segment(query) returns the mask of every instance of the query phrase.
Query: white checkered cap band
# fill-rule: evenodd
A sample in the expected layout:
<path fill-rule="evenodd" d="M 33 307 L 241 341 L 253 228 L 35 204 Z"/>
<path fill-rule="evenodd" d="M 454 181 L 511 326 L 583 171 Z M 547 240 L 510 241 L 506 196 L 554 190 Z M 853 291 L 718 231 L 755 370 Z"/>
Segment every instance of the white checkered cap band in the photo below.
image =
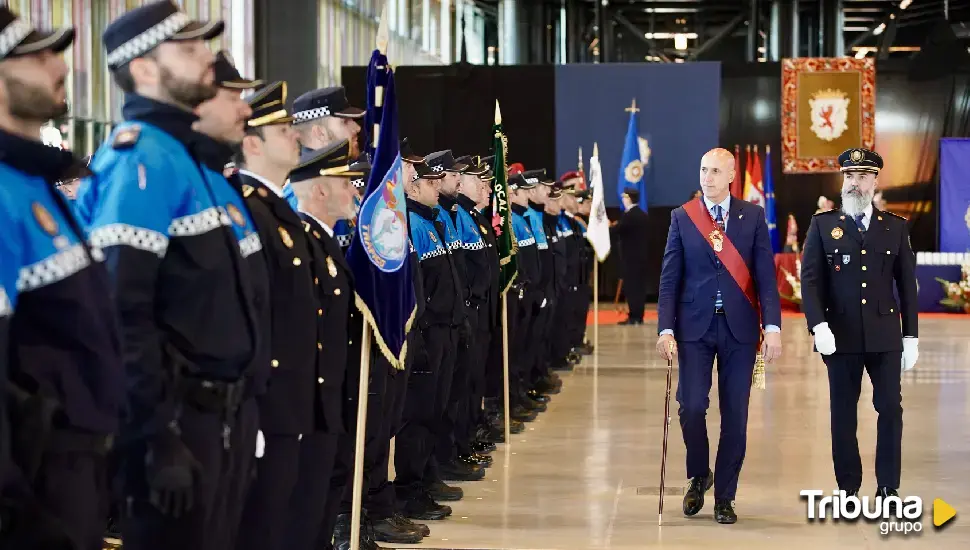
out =
<path fill-rule="evenodd" d="M 294 120 L 299 123 L 306 122 L 319 118 L 331 116 L 331 112 L 328 106 L 296 112 L 293 115 Z"/>
<path fill-rule="evenodd" d="M 118 67 L 150 51 L 163 42 L 170 39 L 192 21 L 186 13 L 176 12 L 157 24 L 131 39 L 107 54 L 107 60 L 109 67 Z"/>
<path fill-rule="evenodd" d="M 34 30 L 24 19 L 16 19 L 0 32 L 0 58 L 6 57 Z"/>

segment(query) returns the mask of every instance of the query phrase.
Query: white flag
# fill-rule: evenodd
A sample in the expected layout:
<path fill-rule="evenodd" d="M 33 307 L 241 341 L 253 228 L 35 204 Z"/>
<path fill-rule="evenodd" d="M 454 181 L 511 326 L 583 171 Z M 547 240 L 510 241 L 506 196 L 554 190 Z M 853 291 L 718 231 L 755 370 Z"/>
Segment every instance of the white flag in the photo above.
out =
<path fill-rule="evenodd" d="M 587 238 L 592 245 L 599 261 L 603 262 L 609 254 L 611 249 L 609 225 L 605 204 L 605 199 L 601 168 L 598 156 L 595 152 L 590 159 L 590 187 L 592 191 L 592 199 L 589 224 L 587 230 Z"/>

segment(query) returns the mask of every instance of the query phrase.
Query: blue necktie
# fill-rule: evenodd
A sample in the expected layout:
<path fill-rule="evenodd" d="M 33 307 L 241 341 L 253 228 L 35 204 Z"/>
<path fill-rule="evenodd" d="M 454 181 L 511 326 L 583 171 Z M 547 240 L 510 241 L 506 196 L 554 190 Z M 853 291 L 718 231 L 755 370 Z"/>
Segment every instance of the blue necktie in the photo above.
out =
<path fill-rule="evenodd" d="M 715 205 L 714 209 L 715 215 L 715 221 L 719 229 L 723 233 L 725 230 L 725 225 L 723 217 L 723 208 L 719 205 Z M 722 309 L 723 305 L 722 297 L 720 289 L 718 287 L 715 304 L 715 309 Z M 719 268 L 721 267 L 721 262 L 718 260 L 715 265 Z"/>
<path fill-rule="evenodd" d="M 866 229 L 864 223 L 865 213 L 855 214 L 854 218 L 855 222 L 858 227 L 859 231 L 865 233 Z"/>

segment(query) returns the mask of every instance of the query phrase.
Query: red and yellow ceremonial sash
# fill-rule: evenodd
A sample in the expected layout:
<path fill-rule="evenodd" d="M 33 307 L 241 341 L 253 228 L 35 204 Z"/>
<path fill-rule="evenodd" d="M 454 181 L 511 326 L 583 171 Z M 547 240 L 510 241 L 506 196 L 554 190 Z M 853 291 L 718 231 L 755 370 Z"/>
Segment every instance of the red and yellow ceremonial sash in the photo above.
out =
<path fill-rule="evenodd" d="M 740 254 L 726 234 L 718 228 L 715 221 L 706 207 L 702 198 L 687 203 L 684 207 L 690 219 L 720 260 L 736 283 L 742 290 L 756 312 L 760 312 L 758 299 L 753 279 L 748 268 Z"/>

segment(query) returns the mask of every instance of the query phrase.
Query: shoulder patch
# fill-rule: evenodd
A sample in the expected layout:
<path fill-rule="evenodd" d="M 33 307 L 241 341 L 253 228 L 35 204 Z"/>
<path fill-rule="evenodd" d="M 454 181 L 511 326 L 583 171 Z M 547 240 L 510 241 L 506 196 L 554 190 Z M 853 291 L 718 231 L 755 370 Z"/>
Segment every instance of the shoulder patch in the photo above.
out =
<path fill-rule="evenodd" d="M 121 129 L 116 134 L 111 146 L 116 149 L 123 149 L 132 147 L 139 139 L 141 129 L 140 125 L 135 124 Z"/>

